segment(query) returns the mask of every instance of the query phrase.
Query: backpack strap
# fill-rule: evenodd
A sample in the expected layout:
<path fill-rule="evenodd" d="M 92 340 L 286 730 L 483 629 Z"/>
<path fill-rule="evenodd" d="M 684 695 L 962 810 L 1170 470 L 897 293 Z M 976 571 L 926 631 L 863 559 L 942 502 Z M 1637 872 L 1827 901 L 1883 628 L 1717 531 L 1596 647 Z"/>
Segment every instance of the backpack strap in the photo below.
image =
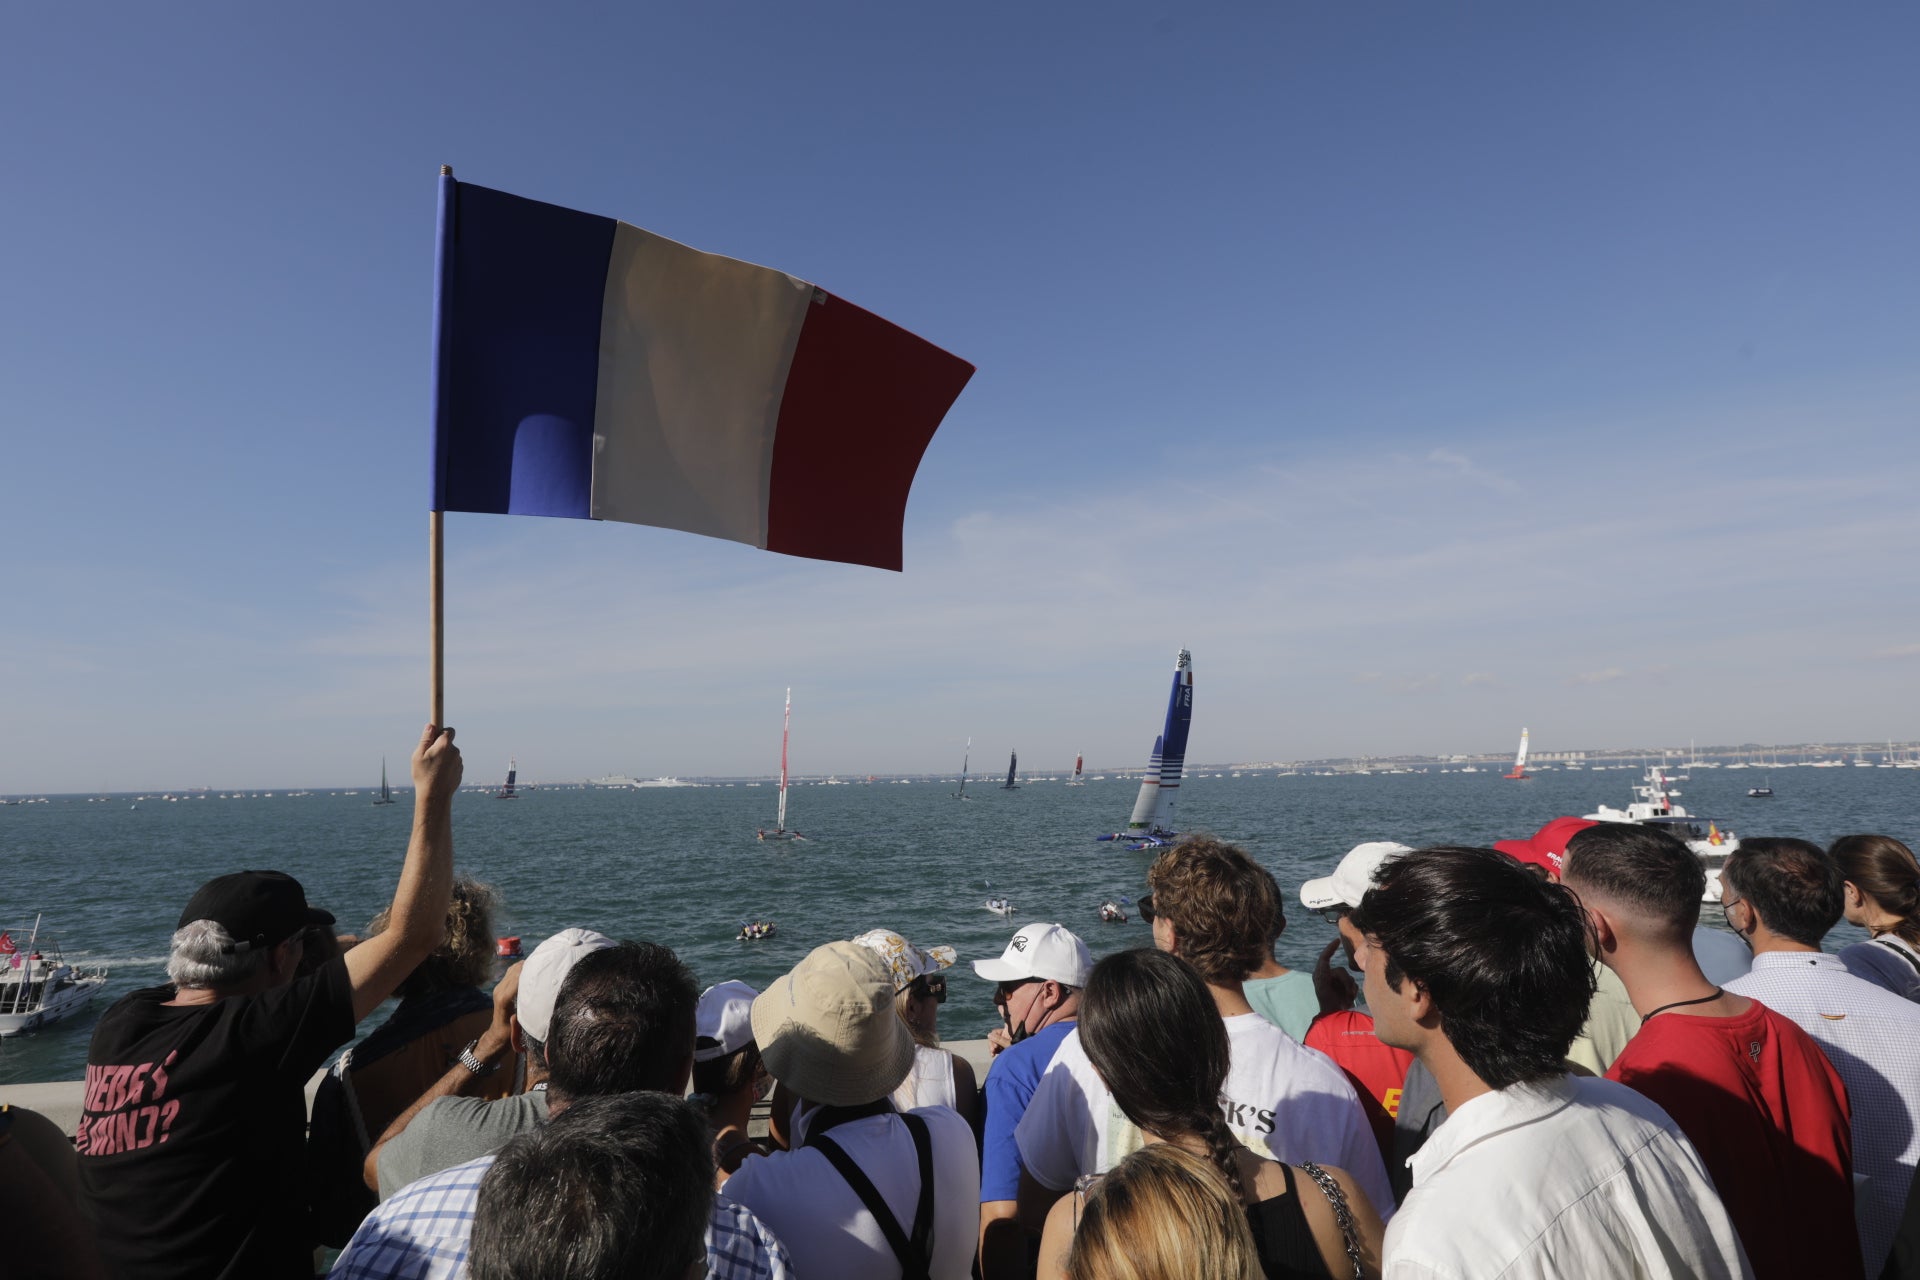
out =
<path fill-rule="evenodd" d="M 1920 973 L 1920 961 L 1907 949 L 1895 943 L 1882 938 L 1877 938 L 1873 941 L 1898 955 L 1914 968 L 1916 973 Z"/>
<path fill-rule="evenodd" d="M 902 1114 L 916 1149 L 921 1182 L 911 1238 L 902 1228 L 873 1183 L 844 1150 L 826 1134 L 810 1135 L 805 1145 L 819 1148 L 862 1202 L 875 1221 L 902 1268 L 902 1280 L 930 1280 L 933 1185 L 931 1140 L 923 1117 Z"/>

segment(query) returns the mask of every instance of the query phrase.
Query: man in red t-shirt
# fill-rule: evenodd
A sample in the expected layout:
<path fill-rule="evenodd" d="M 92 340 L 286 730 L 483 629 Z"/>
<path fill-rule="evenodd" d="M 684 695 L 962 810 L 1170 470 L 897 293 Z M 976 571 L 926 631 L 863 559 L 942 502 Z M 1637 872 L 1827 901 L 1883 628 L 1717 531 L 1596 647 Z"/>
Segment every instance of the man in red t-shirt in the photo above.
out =
<path fill-rule="evenodd" d="M 1849 1105 L 1843 1084 L 1815 1041 L 1791 1021 L 1753 1000 L 1723 991 L 1704 976 L 1690 947 L 1706 879 L 1698 858 L 1675 838 L 1647 826 L 1607 823 L 1580 831 L 1567 844 L 1563 882 L 1578 894 L 1592 921 L 1600 959 L 1621 978 L 1643 1025 L 1606 1074 L 1640 1092 L 1664 1109 L 1696 1147 L 1726 1205 L 1757 1277 L 1860 1277 L 1863 1266 L 1854 1219 Z"/>

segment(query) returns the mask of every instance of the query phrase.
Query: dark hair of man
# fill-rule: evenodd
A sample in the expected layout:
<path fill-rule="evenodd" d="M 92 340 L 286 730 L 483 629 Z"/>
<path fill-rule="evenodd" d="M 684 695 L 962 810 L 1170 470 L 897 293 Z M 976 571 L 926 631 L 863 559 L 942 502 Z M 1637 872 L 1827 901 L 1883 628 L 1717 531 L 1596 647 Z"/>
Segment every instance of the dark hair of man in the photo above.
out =
<path fill-rule="evenodd" d="M 1567 843 L 1562 879 L 1578 893 L 1588 889 L 1634 909 L 1661 927 L 1668 940 L 1677 943 L 1688 939 L 1697 925 L 1707 878 L 1699 858 L 1678 839 L 1653 827 L 1630 823 L 1600 823 L 1577 832 Z"/>
<path fill-rule="evenodd" d="M 1890 931 L 1910 945 L 1920 949 L 1920 867 L 1913 852 L 1903 842 L 1886 835 L 1866 834 L 1841 837 L 1829 850 L 1845 881 L 1850 881 L 1882 910 L 1901 919 Z"/>
<path fill-rule="evenodd" d="M 693 1092 L 719 1098 L 735 1094 L 747 1088 L 753 1083 L 761 1058 L 757 1045 L 750 1042 L 732 1054 L 704 1061 L 695 1060 L 692 1073 Z M 707 1037 L 700 1037 L 695 1047 L 705 1047 L 718 1043 Z"/>
<path fill-rule="evenodd" d="M 1734 897 L 1746 901 L 1770 931 L 1807 946 L 1818 948 L 1825 935 L 1837 924 L 1844 912 L 1843 879 L 1837 866 L 1819 846 L 1800 839 L 1759 837 L 1744 839 L 1723 865 L 1722 882 L 1734 890 Z"/>
<path fill-rule="evenodd" d="M 1273 914 L 1268 930 L 1267 948 L 1270 957 L 1273 948 L 1285 931 L 1287 922 L 1284 911 L 1285 896 L 1276 879 L 1266 868 L 1256 862 L 1254 867 L 1264 879 L 1273 903 Z"/>
<path fill-rule="evenodd" d="M 1588 927 L 1585 913 L 1571 891 L 1536 877 L 1503 853 L 1483 848 L 1436 847 L 1386 862 L 1351 918 L 1385 959 L 1384 978 L 1396 990 L 1408 979 L 1426 989 L 1448 1041 L 1472 1072 L 1493 1089 L 1561 1074 L 1566 1053 L 1584 1021 L 1595 986 L 1587 951 Z"/>
<path fill-rule="evenodd" d="M 1219 1011 L 1198 972 L 1183 959 L 1150 948 L 1112 954 L 1095 965 L 1083 994 L 1077 1026 L 1083 1047 L 1123 1114 L 1138 1127 L 1164 1139 L 1190 1134 L 1205 1138 L 1212 1159 L 1238 1197 L 1243 1189 L 1233 1155 L 1239 1145 L 1227 1126 L 1219 1101 L 1230 1063 L 1230 1043 Z"/>
<path fill-rule="evenodd" d="M 693 1048 L 698 991 L 693 975 L 672 950 L 654 943 L 627 941 L 586 954 L 568 973 L 557 996 L 546 1045 L 550 1095 L 564 1101 L 649 1089 L 678 1093 Z"/>
<path fill-rule="evenodd" d="M 1211 837 L 1190 837 L 1161 853 L 1148 871 L 1148 881 L 1154 897 L 1155 915 L 1169 920 L 1177 933 L 1179 952 L 1208 982 L 1224 985 L 1241 982 L 1271 956 L 1271 931 L 1279 908 L 1272 881 L 1244 851 Z"/>
<path fill-rule="evenodd" d="M 581 1099 L 547 1125 L 513 1139 L 502 1150 L 481 1181 L 472 1231 L 469 1263 L 472 1280 L 542 1280 L 563 1275 L 570 1280 L 680 1280 L 705 1254 L 704 1236 L 712 1214 L 714 1169 L 706 1123 L 697 1110 L 679 1099 L 656 1091 Z"/>

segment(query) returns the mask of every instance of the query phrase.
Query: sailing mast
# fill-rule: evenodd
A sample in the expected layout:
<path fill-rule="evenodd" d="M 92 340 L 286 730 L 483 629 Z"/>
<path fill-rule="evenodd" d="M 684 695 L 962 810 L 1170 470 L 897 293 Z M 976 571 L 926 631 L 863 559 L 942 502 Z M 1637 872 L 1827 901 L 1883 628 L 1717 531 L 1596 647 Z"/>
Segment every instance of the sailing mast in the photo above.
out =
<path fill-rule="evenodd" d="M 789 781 L 788 752 L 791 720 L 791 687 L 786 690 L 783 723 L 776 829 L 770 830 L 761 829 L 757 834 L 759 840 L 801 840 L 806 838 L 797 833 L 785 827 Z"/>
<path fill-rule="evenodd" d="M 1016 782 L 1017 762 L 1017 751 L 1013 751 L 1010 756 L 1009 768 L 1006 780 L 1001 789 L 1019 789 Z"/>
<path fill-rule="evenodd" d="M 1517 754 L 1513 769 L 1503 777 L 1510 780 L 1527 780 L 1531 777 L 1526 773 L 1525 768 L 1528 752 L 1528 744 L 1529 740 L 1527 728 L 1523 727 Z"/>
<path fill-rule="evenodd" d="M 495 798 L 504 799 L 517 799 L 516 785 L 517 771 L 517 761 L 510 758 L 509 767 L 504 785 L 496 792 Z"/>
<path fill-rule="evenodd" d="M 34 972 L 38 933 L 43 916 L 38 912 L 25 952 L 15 952 L 14 963 L 23 966 L 19 969 L 20 977 L 16 985 L 13 1004 L 9 1012 L 16 1013 L 20 1011 L 30 993 L 30 986 Z"/>
<path fill-rule="evenodd" d="M 789 779 L 788 757 L 791 713 L 791 690 L 789 686 L 785 694 L 779 788 L 778 793 L 776 830 L 785 831 L 785 824 Z"/>
<path fill-rule="evenodd" d="M 968 798 L 965 793 L 971 744 L 970 736 L 966 742 L 966 747 L 963 756 L 963 764 L 959 782 L 959 791 L 954 794 L 954 798 L 964 800 Z"/>
<path fill-rule="evenodd" d="M 1177 791 L 1182 776 L 1192 711 L 1193 689 L 1192 659 L 1189 650 L 1181 649 L 1178 654 L 1163 732 L 1157 736 L 1136 803 L 1125 831 L 1096 838 L 1100 840 L 1132 842 L 1136 848 L 1158 847 L 1178 836 L 1172 828 Z"/>
<path fill-rule="evenodd" d="M 385 761 L 383 756 L 381 770 L 382 780 L 379 795 L 372 803 L 376 805 L 389 805 L 394 803 L 388 781 Z"/>

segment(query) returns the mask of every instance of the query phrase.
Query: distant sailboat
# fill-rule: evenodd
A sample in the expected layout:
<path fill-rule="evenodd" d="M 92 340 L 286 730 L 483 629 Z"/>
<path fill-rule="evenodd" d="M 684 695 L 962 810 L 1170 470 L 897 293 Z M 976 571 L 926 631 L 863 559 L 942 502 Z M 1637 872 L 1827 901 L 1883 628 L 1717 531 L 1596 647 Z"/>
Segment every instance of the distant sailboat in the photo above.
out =
<path fill-rule="evenodd" d="M 1135 849 L 1156 848 L 1172 842 L 1178 835 L 1172 828 L 1176 798 L 1183 770 L 1192 711 L 1193 677 L 1190 651 L 1183 649 L 1178 652 L 1163 732 L 1156 738 L 1147 771 L 1126 831 L 1096 837 L 1102 841 L 1120 841 Z"/>
<path fill-rule="evenodd" d="M 516 799 L 518 795 L 516 787 L 517 771 L 517 762 L 511 758 L 505 782 L 495 794 L 495 798 L 502 799 Z"/>
<path fill-rule="evenodd" d="M 381 782 L 378 797 L 372 801 L 372 805 L 389 805 L 394 803 L 388 782 L 385 762 L 383 757 L 381 769 Z"/>
<path fill-rule="evenodd" d="M 971 738 L 969 736 L 963 756 L 963 764 L 959 781 L 959 790 L 954 794 L 954 798 L 961 800 L 969 799 L 965 791 L 968 773 L 968 767 L 970 759 Z"/>
<path fill-rule="evenodd" d="M 1518 750 L 1514 766 L 1510 772 L 1503 776 L 1509 780 L 1529 780 L 1531 775 L 1527 774 L 1525 768 L 1528 752 L 1529 737 L 1527 728 L 1523 727 Z"/>
<path fill-rule="evenodd" d="M 1074 786 L 1084 785 L 1083 770 L 1083 755 L 1077 753 L 1075 764 L 1070 778 L 1067 785 Z"/>
<path fill-rule="evenodd" d="M 776 829 L 770 830 L 761 829 L 757 834 L 758 840 L 805 840 L 801 834 L 785 827 L 788 790 L 788 749 L 791 715 L 791 688 L 786 691 L 785 710 L 783 716 L 783 726 Z"/>
<path fill-rule="evenodd" d="M 1006 779 L 1001 789 L 1011 790 L 1020 788 L 1016 782 L 1017 762 L 1017 750 L 1010 754 L 1009 768 Z"/>

